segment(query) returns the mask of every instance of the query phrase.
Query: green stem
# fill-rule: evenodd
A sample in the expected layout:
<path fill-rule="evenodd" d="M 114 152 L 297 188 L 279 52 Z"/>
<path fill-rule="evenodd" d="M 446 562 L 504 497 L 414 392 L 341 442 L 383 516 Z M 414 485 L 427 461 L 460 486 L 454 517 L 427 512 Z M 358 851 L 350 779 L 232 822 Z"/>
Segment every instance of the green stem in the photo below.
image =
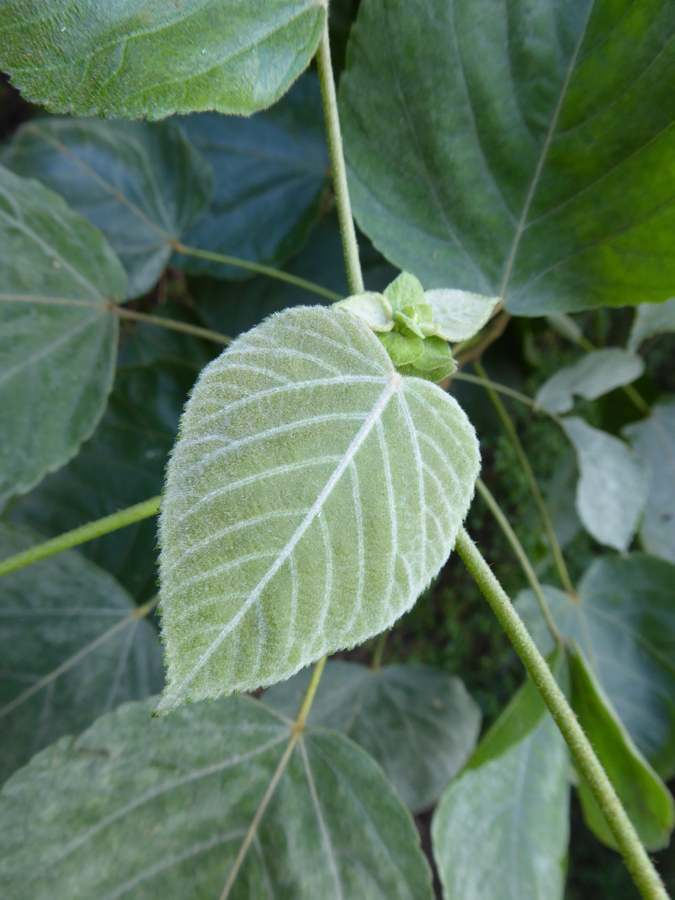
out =
<path fill-rule="evenodd" d="M 318 71 L 325 117 L 333 180 L 349 286 L 352 294 L 358 294 L 364 292 L 364 285 L 349 195 L 335 87 L 329 43 L 328 22 L 326 22 L 317 53 Z"/>
<path fill-rule="evenodd" d="M 604 816 L 622 854 L 628 869 L 644 900 L 669 900 L 664 886 L 621 803 L 606 773 L 549 668 L 492 571 L 465 530 L 461 527 L 457 540 L 457 551 L 499 620 L 544 700 Z"/>
<path fill-rule="evenodd" d="M 577 597 L 574 590 L 554 528 L 533 471 L 513 423 L 505 407 L 495 390 L 491 387 L 486 385 L 486 389 L 518 456 L 524 471 L 547 534 L 554 559 L 563 586 L 572 599 Z M 489 381 L 487 374 L 481 362 L 477 359 L 473 364 L 476 370 L 481 377 Z"/>
<path fill-rule="evenodd" d="M 549 608 L 540 582 L 518 538 L 505 515 L 497 503 L 494 497 L 482 480 L 478 478 L 476 482 L 477 489 L 483 498 L 516 554 L 526 577 L 536 597 L 545 620 L 551 634 L 556 642 L 561 643 L 563 639 L 555 624 L 554 620 Z"/>
<path fill-rule="evenodd" d="M 486 377 L 475 376 L 462 372 L 457 371 L 451 375 L 451 380 L 456 380 L 474 384 L 487 388 L 491 388 L 495 391 L 515 399 L 531 408 L 534 412 L 546 415 L 562 428 L 563 424 L 562 419 L 556 414 L 543 407 L 532 398 L 523 393 L 494 381 Z"/>
<path fill-rule="evenodd" d="M 172 241 L 174 251 L 190 256 L 237 267 L 278 280 L 283 281 L 333 301 L 341 300 L 342 296 L 337 293 L 312 282 L 279 269 L 214 252 L 186 246 L 177 241 Z"/>
<path fill-rule="evenodd" d="M 160 507 L 161 495 L 150 499 L 60 535 L 55 538 L 36 545 L 20 553 L 0 561 L 0 576 L 6 575 L 14 571 L 101 536 L 156 515 Z"/>
<path fill-rule="evenodd" d="M 315 665 L 299 711 L 295 721 L 294 732 L 297 736 L 304 730 L 309 713 L 327 660 L 327 655 L 324 655 Z"/>
<path fill-rule="evenodd" d="M 120 318 L 157 326 L 187 334 L 226 346 L 233 341 L 230 337 L 208 329 L 182 322 L 147 314 L 129 309 L 123 306 L 111 305 L 109 309 Z"/>

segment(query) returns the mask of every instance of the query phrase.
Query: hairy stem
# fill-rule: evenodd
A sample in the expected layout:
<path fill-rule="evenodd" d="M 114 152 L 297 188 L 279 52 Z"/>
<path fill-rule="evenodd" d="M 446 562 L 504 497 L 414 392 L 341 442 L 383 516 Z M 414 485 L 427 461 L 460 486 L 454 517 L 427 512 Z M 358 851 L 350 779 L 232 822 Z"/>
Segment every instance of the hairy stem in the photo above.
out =
<path fill-rule="evenodd" d="M 552 636 L 556 642 L 560 643 L 564 640 L 558 630 L 550 610 L 540 582 L 518 538 L 505 515 L 497 503 L 494 497 L 482 480 L 478 478 L 475 485 L 513 549 L 518 558 L 525 575 L 535 595 L 547 625 Z"/>
<path fill-rule="evenodd" d="M 381 666 L 384 653 L 389 633 L 388 629 L 379 635 L 372 660 L 371 667 L 372 671 L 377 671 Z"/>
<path fill-rule="evenodd" d="M 227 346 L 233 340 L 227 336 L 205 328 L 174 320 L 164 318 L 132 310 L 125 307 L 111 304 L 109 309 L 120 318 L 157 326 L 187 334 Z"/>
<path fill-rule="evenodd" d="M 524 471 L 547 534 L 554 559 L 563 587 L 572 598 L 576 596 L 552 522 L 535 476 L 514 425 L 504 405 L 495 390 L 491 387 L 486 385 L 486 389 L 518 456 Z M 481 362 L 477 360 L 472 363 L 477 372 L 482 378 L 489 380 L 486 372 Z"/>
<path fill-rule="evenodd" d="M 240 268 L 278 280 L 283 281 L 333 301 L 337 301 L 342 299 L 341 295 L 313 282 L 272 267 L 214 252 L 186 246 L 178 241 L 171 241 L 174 251 L 187 255 Z"/>
<path fill-rule="evenodd" d="M 300 708 L 295 721 L 294 729 L 294 733 L 301 733 L 305 727 L 307 718 L 309 714 L 327 659 L 327 655 L 324 655 L 314 666 L 311 677 Z"/>
<path fill-rule="evenodd" d="M 349 195 L 335 87 L 329 43 L 328 22 L 326 21 L 317 54 L 318 71 L 325 117 L 333 181 L 349 286 L 352 294 L 363 293 L 364 285 Z"/>
<path fill-rule="evenodd" d="M 539 404 L 532 398 L 525 394 L 486 377 L 476 376 L 461 372 L 455 372 L 450 376 L 449 381 L 455 380 L 462 381 L 483 387 L 492 389 L 497 392 L 515 399 L 531 408 L 536 413 L 543 414 L 547 416 L 562 428 L 563 426 L 562 419 L 556 414 L 551 412 Z"/>
<path fill-rule="evenodd" d="M 661 880 L 622 805 L 606 773 L 549 668 L 491 569 L 465 530 L 461 527 L 457 540 L 457 551 L 499 620 L 544 700 L 604 816 L 622 854 L 627 867 L 644 900 L 669 900 Z"/>
<path fill-rule="evenodd" d="M 14 571 L 101 536 L 156 515 L 160 507 L 161 496 L 157 496 L 62 534 L 57 537 L 31 547 L 20 553 L 0 561 L 0 576 L 6 575 Z"/>

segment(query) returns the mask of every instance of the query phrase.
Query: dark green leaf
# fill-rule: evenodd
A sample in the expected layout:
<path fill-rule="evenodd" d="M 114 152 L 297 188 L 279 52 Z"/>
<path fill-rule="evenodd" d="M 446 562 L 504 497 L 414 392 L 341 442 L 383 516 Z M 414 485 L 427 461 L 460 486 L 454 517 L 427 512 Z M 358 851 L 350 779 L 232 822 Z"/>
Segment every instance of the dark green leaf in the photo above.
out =
<path fill-rule="evenodd" d="M 70 550 L 3 577 L 0 593 L 0 710 L 40 680 L 114 626 L 130 620 L 88 655 L 0 719 L 0 783 L 35 753 L 64 734 L 78 732 L 123 701 L 142 698 L 159 690 L 163 683 L 163 664 L 157 633 L 148 622 L 131 617 L 136 608 L 129 596 L 112 577 Z M 0 559 L 27 549 L 39 536 L 0 524 Z"/>
<path fill-rule="evenodd" d="M 565 743 L 532 682 L 528 681 L 480 743 L 476 753 L 462 773 L 448 786 L 435 812 L 432 825 L 433 848 L 446 900 L 562 900 L 565 881 L 568 834 L 568 759 Z"/>
<path fill-rule="evenodd" d="M 564 592 L 546 586 L 544 590 L 557 626 L 563 635 L 575 639 L 591 662 L 612 705 L 640 750 L 663 778 L 675 772 L 675 640 L 675 566 L 658 559 L 641 555 L 632 555 L 626 558 L 604 558 L 593 563 L 579 582 L 579 602 L 572 602 Z M 534 595 L 528 590 L 518 595 L 517 608 L 544 654 L 551 649 L 551 641 Z"/>
<path fill-rule="evenodd" d="M 280 265 L 301 248 L 316 222 L 320 200 L 328 184 L 329 166 L 320 93 L 315 75 L 307 73 L 275 107 L 250 119 L 209 114 L 186 117 L 180 121 L 189 138 L 210 162 L 215 173 L 215 191 L 208 211 L 183 239 L 186 245 L 274 266 Z M 238 279 L 251 276 L 246 270 L 189 256 L 177 256 L 174 264 L 192 273 Z"/>
<path fill-rule="evenodd" d="M 214 348 L 194 338 L 158 327 L 144 325 L 123 331 L 122 349 L 110 402 L 100 426 L 75 459 L 59 472 L 50 476 L 34 491 L 14 504 L 9 511 L 11 521 L 32 526 L 49 536 L 53 536 L 161 493 L 166 460 L 174 441 L 183 404 L 200 370 L 213 355 Z M 156 520 L 151 518 L 81 546 L 81 550 L 92 560 L 109 571 L 138 599 L 145 599 L 157 591 L 156 558 Z"/>
<path fill-rule="evenodd" d="M 100 233 L 67 207 L 63 199 L 35 181 L 20 178 L 0 166 L 0 424 L 0 501 L 15 493 L 24 493 L 75 455 L 81 443 L 91 435 L 104 410 L 113 379 L 118 330 L 118 318 L 107 308 L 125 295 L 125 273 L 119 261 Z"/>
<path fill-rule="evenodd" d="M 522 315 L 667 300 L 675 283 L 675 194 L 670 189 L 675 141 L 675 50 L 675 6 L 668 0 L 632 4 L 610 0 L 574 0 L 514 5 L 503 0 L 418 0 L 365 0 L 352 31 L 340 91 L 340 106 L 355 209 L 361 227 L 393 262 L 419 276 L 426 288 L 454 287 L 489 295 L 502 294 L 510 311 Z"/>
<path fill-rule="evenodd" d="M 122 3 L 72 4 L 71 0 L 51 0 L 38 6 L 18 0 L 5 0 L 0 7 L 0 25 L 3 31 L 0 66 L 29 101 L 46 105 L 51 111 L 112 117 L 159 119 L 171 114 L 214 109 L 222 113 L 249 114 L 276 102 L 307 66 L 316 51 L 327 9 L 323 0 L 183 0 L 179 3 L 162 0 L 126 0 Z"/>
<path fill-rule="evenodd" d="M 651 474 L 650 490 L 640 529 L 640 536 L 644 549 L 648 552 L 675 563 L 675 402 L 671 401 L 655 404 L 649 417 L 626 427 L 623 431 L 638 455 L 649 467 Z"/>
<path fill-rule="evenodd" d="M 570 652 L 570 675 L 573 709 L 642 841 L 648 850 L 658 850 L 668 845 L 675 820 L 675 804 L 666 787 L 636 747 L 617 715 L 590 666 L 577 647 Z M 584 778 L 580 776 L 579 795 L 587 824 L 599 839 L 614 849 L 619 848 Z"/>
<path fill-rule="evenodd" d="M 43 752 L 8 782 L 0 796 L 0 878 L 7 900 L 94 900 L 124 896 L 148 900 L 182 900 L 194 898 L 241 898 L 286 897 L 301 900 L 340 898 L 352 900 L 432 900 L 431 878 L 412 819 L 377 765 L 347 738 L 322 729 L 309 729 L 294 740 L 290 723 L 251 698 L 233 697 L 221 702 L 188 706 L 160 721 L 151 719 L 152 702 L 128 704 L 98 721 L 77 740 L 66 738 Z"/>
<path fill-rule="evenodd" d="M 402 798 L 413 811 L 421 810 L 436 802 L 449 779 L 455 776 L 474 748 L 480 726 L 481 713 L 460 680 L 440 670 L 421 665 L 387 666 L 376 671 L 354 663 L 328 661 L 308 719 L 310 725 L 331 728 L 347 735 L 367 750 L 382 767 Z M 295 718 L 309 681 L 310 670 L 305 670 L 284 683 L 270 688 L 265 695 L 265 704 L 289 718 Z"/>
<path fill-rule="evenodd" d="M 213 174 L 209 165 L 186 138 L 182 130 L 173 122 L 146 124 L 64 118 L 40 118 L 23 126 L 6 147 L 0 160 L 19 175 L 35 177 L 64 197 L 70 206 L 103 232 L 125 267 L 128 277 L 127 296 L 136 297 L 150 290 L 161 274 L 172 252 L 170 241 L 180 239 L 209 202 L 213 188 Z"/>

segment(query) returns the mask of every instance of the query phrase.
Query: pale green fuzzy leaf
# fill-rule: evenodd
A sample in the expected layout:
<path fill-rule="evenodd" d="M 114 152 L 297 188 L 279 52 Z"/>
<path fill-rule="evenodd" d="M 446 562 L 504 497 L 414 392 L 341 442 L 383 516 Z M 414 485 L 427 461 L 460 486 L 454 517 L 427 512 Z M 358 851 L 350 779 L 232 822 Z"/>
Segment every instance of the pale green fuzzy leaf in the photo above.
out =
<path fill-rule="evenodd" d="M 573 709 L 619 797 L 640 838 L 647 849 L 653 851 L 668 845 L 675 820 L 675 806 L 669 791 L 636 747 L 613 708 L 611 703 L 583 654 L 575 646 L 570 652 L 570 677 Z M 580 775 L 578 790 L 586 823 L 598 838 L 613 849 L 619 848 L 584 778 Z"/>
<path fill-rule="evenodd" d="M 584 527 L 598 542 L 621 551 L 628 550 L 649 496 L 650 480 L 649 469 L 623 441 L 603 431 L 593 428 L 580 418 L 568 417 L 563 420 L 564 428 L 576 451 L 580 473 L 576 496 L 577 511 Z"/>
<path fill-rule="evenodd" d="M 630 352 L 636 352 L 642 343 L 649 338 L 662 333 L 675 332 L 675 297 L 661 304 L 642 304 L 637 307 L 632 325 L 627 347 Z"/>
<path fill-rule="evenodd" d="M 346 69 L 340 80 L 340 109 L 353 204 L 361 228 L 393 263 L 416 274 L 427 289 L 451 285 L 490 296 L 503 295 L 510 313 L 527 315 L 666 301 L 675 287 L 675 192 L 670 190 L 675 142 L 675 53 L 675 5 L 669 0 L 630 4 L 629 0 L 537 0 L 516 4 L 501 0 L 416 0 L 368 0 L 362 3 L 349 40 Z"/>
<path fill-rule="evenodd" d="M 407 337 L 424 339 L 424 333 L 417 323 L 418 316 L 415 314 L 415 310 L 408 308 L 412 316 L 400 311 L 394 311 L 394 317 L 396 325 L 401 334 Z"/>
<path fill-rule="evenodd" d="M 649 496 L 640 528 L 640 538 L 645 551 L 675 563 L 675 403 L 671 400 L 653 405 L 650 417 L 625 427 L 623 432 L 640 458 L 649 466 L 651 473 L 651 483 Z"/>
<path fill-rule="evenodd" d="M 564 637 L 576 640 L 592 664 L 609 699 L 640 750 L 663 778 L 670 777 L 675 770 L 675 675 L 671 661 L 675 658 L 675 565 L 639 553 L 623 558 L 606 558 L 595 561 L 578 584 L 578 602 L 572 602 L 566 593 L 544 585 L 545 595 L 558 629 Z M 515 605 L 543 654 L 552 651 L 553 643 L 532 591 L 522 591 Z"/>
<path fill-rule="evenodd" d="M 435 803 L 448 782 L 462 767 L 474 749 L 481 722 L 480 710 L 460 680 L 438 669 L 423 665 L 386 666 L 375 671 L 354 663 L 330 661 L 326 664 L 308 720 L 309 725 L 331 728 L 347 735 L 369 752 L 382 767 L 401 797 L 415 813 Z M 307 668 L 286 682 L 270 688 L 264 695 L 264 703 L 290 718 L 296 715 L 308 684 L 311 672 Z"/>
<path fill-rule="evenodd" d="M 645 366 L 642 358 L 620 348 L 607 348 L 586 354 L 576 362 L 560 369 L 544 383 L 538 391 L 535 399 L 538 404 L 551 412 L 560 413 L 567 412 L 573 408 L 575 395 L 592 401 L 620 386 L 631 383 L 643 374 Z"/>
<path fill-rule="evenodd" d="M 74 455 L 99 421 L 112 386 L 119 320 L 106 307 L 124 297 L 126 282 L 122 265 L 100 233 L 65 205 L 64 200 L 37 182 L 21 178 L 0 166 L 0 411 L 0 501 L 14 493 L 24 493 Z"/>
<path fill-rule="evenodd" d="M 169 682 L 158 710 L 163 713 L 187 701 L 249 689 L 284 679 L 323 655 L 359 643 L 389 627 L 410 607 L 447 559 L 471 500 L 479 467 L 479 451 L 473 427 L 455 401 L 433 384 L 399 376 L 375 334 L 355 316 L 343 310 L 301 306 L 276 315 L 243 336 L 202 372 L 182 419 L 180 436 L 169 464 L 160 525 L 162 622 Z"/>
<path fill-rule="evenodd" d="M 432 900 L 431 876 L 411 817 L 376 763 L 348 739 L 324 729 L 309 729 L 293 741 L 290 722 L 272 713 L 264 704 L 247 697 L 234 697 L 214 703 L 186 706 L 163 720 L 151 719 L 152 702 L 131 703 L 102 718 L 78 739 L 65 738 L 44 751 L 8 782 L 0 796 L 0 879 L 5 900 L 100 900 L 125 896 L 140 900 L 199 900 L 221 896 L 233 900 L 286 897 L 296 900 Z"/>
<path fill-rule="evenodd" d="M 125 268 L 128 276 L 127 297 L 136 297 L 149 291 L 159 278 L 172 253 L 171 240 L 182 240 L 186 231 L 208 204 L 213 187 L 213 173 L 210 166 L 174 122 L 148 124 L 54 117 L 38 119 L 23 126 L 3 150 L 0 161 L 19 175 L 34 177 L 64 197 L 69 205 L 103 233 Z"/>
<path fill-rule="evenodd" d="M 422 341 L 422 352 L 410 365 L 398 367 L 402 374 L 413 375 L 434 382 L 440 381 L 453 373 L 457 367 L 448 344 L 445 340 L 439 337 L 431 336 Z"/>
<path fill-rule="evenodd" d="M 528 681 L 481 742 L 475 755 L 464 770 L 448 787 L 437 806 L 432 823 L 432 842 L 445 900 L 562 900 L 564 892 L 569 824 L 568 756 L 563 738 L 546 710 L 532 682 Z"/>
<path fill-rule="evenodd" d="M 475 335 L 489 320 L 499 301 L 499 297 L 487 297 L 465 291 L 446 289 L 437 289 L 425 292 L 425 298 L 433 309 L 433 321 L 440 325 L 439 336 L 450 342 L 467 340 Z"/>
<path fill-rule="evenodd" d="M 325 19 L 326 6 L 323 0 L 183 0 L 179 3 L 168 3 L 164 0 L 127 0 L 123 3 L 101 3 L 91 0 L 75 5 L 69 0 L 49 0 L 38 5 L 18 0 L 4 0 L 0 5 L 0 26 L 3 30 L 0 65 L 27 100 L 45 105 L 50 111 L 111 117 L 159 119 L 172 114 L 207 110 L 246 115 L 275 103 L 308 65 L 316 50 Z"/>
<path fill-rule="evenodd" d="M 0 783 L 39 750 L 63 735 L 80 731 L 125 700 L 140 699 L 158 691 L 163 685 L 162 656 L 156 631 L 148 622 L 132 618 L 86 657 L 5 715 L 2 708 L 110 629 L 131 617 L 136 608 L 131 598 L 111 576 L 70 550 L 3 577 L 0 592 L 0 658 L 3 672 L 0 681 Z M 0 524 L 0 559 L 25 550 L 41 538 L 34 533 Z"/>
<path fill-rule="evenodd" d="M 384 295 L 373 292 L 367 292 L 346 298 L 335 305 L 346 310 L 361 318 L 373 331 L 383 333 L 390 332 L 394 326 L 393 315 L 391 307 Z"/>
<path fill-rule="evenodd" d="M 399 311 L 408 306 L 416 306 L 426 302 L 422 285 L 416 277 L 408 272 L 402 272 L 384 291 L 385 296 L 395 311 Z"/>
<path fill-rule="evenodd" d="M 391 360 L 397 368 L 410 364 L 422 354 L 423 350 L 423 340 L 415 336 L 410 337 L 402 334 L 397 331 L 377 335 L 379 339 L 386 350 Z"/>
<path fill-rule="evenodd" d="M 316 224 L 322 199 L 329 185 L 330 169 L 319 86 L 315 73 L 306 73 L 276 105 L 252 118 L 246 118 L 208 113 L 183 117 L 179 120 L 189 139 L 212 165 L 215 175 L 214 194 L 208 210 L 182 240 L 186 245 L 273 266 L 279 266 L 301 249 Z M 191 273 L 230 279 L 249 279 L 251 271 L 188 255 L 176 254 L 172 264 Z"/>

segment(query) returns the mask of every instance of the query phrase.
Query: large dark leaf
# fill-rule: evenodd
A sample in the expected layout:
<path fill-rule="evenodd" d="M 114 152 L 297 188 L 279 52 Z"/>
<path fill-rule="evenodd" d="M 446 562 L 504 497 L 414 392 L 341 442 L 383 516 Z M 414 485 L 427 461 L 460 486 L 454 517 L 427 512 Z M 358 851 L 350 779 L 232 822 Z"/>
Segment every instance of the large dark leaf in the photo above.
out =
<path fill-rule="evenodd" d="M 349 44 L 346 70 L 340 84 L 340 106 L 356 214 L 362 228 L 394 263 L 420 277 L 426 287 L 457 287 L 489 295 L 502 294 L 510 311 L 521 315 L 667 300 L 675 286 L 675 192 L 672 186 L 675 104 L 675 5 L 669 0 L 636 3 L 629 0 L 537 0 L 524 4 L 493 0 L 363 0 Z"/>
<path fill-rule="evenodd" d="M 152 702 L 128 704 L 98 721 L 76 741 L 67 737 L 43 752 L 8 782 L 0 796 L 0 879 L 5 900 L 96 900 L 125 896 L 146 900 L 201 900 L 205 898 L 292 898 L 296 900 L 432 900 L 431 878 L 412 819 L 378 766 L 350 740 L 324 729 L 310 729 L 294 737 L 291 723 L 250 698 L 232 697 L 219 702 L 189 706 L 160 721 L 151 719 Z"/>
<path fill-rule="evenodd" d="M 64 197 L 72 208 L 103 232 L 125 267 L 128 276 L 127 295 L 133 297 L 146 293 L 157 281 L 172 252 L 171 241 L 181 239 L 185 231 L 208 205 L 213 188 L 213 174 L 208 164 L 175 123 L 128 123 L 54 117 L 38 119 L 23 126 L 0 155 L 0 161 L 18 174 L 37 178 Z"/>
<path fill-rule="evenodd" d="M 633 555 L 625 558 L 604 558 L 594 562 L 580 581 L 578 599 L 573 601 L 563 592 L 545 585 L 544 592 L 558 628 L 564 636 L 576 639 L 589 660 L 612 704 L 637 746 L 663 778 L 675 772 L 675 588 L 675 566 L 650 556 Z M 552 642 L 532 591 L 524 591 L 518 596 L 517 607 L 543 653 L 551 650 Z"/>
<path fill-rule="evenodd" d="M 17 502 L 9 511 L 11 521 L 30 525 L 50 537 L 161 493 L 166 460 L 175 439 L 180 414 L 188 392 L 215 348 L 194 338 L 153 326 L 144 325 L 125 332 L 113 391 L 107 411 L 94 436 L 68 466 L 48 478 L 34 491 Z M 156 592 L 156 522 L 151 518 L 81 546 L 82 551 L 97 564 L 111 572 L 138 599 L 144 599 Z"/>
<path fill-rule="evenodd" d="M 43 0 L 39 4 L 5 0 L 0 4 L 0 27 L 4 35 L 0 47 L 0 69 L 11 74 L 13 83 L 30 100 L 57 112 L 129 118 L 161 118 L 173 113 L 215 109 L 221 112 L 245 115 L 275 103 L 307 66 L 316 50 L 327 10 L 323 0 L 133 0 L 121 2 L 90 2 L 74 4 L 69 0 Z"/>
<path fill-rule="evenodd" d="M 24 493 L 75 455 L 82 442 L 91 435 L 103 413 L 113 379 L 119 321 L 108 307 L 124 297 L 126 282 L 124 270 L 107 242 L 97 230 L 68 208 L 62 198 L 35 181 L 21 178 L 0 166 L 0 502 L 12 494 Z"/>
<path fill-rule="evenodd" d="M 320 200 L 328 184 L 329 166 L 319 86 L 314 74 L 306 74 L 276 106 L 249 119 L 210 113 L 185 117 L 181 122 L 189 138 L 212 165 L 215 175 L 215 191 L 209 208 L 183 240 L 186 245 L 275 266 L 282 263 L 302 246 L 316 221 Z M 175 264 L 190 272 L 237 279 L 249 277 L 250 271 L 189 256 L 177 256 Z"/>
<path fill-rule="evenodd" d="M 473 751 L 480 727 L 481 713 L 460 680 L 440 670 L 427 666 L 386 666 L 375 671 L 354 663 L 329 661 L 326 665 L 308 721 L 312 725 L 332 728 L 349 736 L 367 750 L 380 764 L 397 789 L 402 798 L 414 812 L 434 804 L 449 780 L 454 777 Z M 289 717 L 295 716 L 309 681 L 310 670 L 304 670 L 288 681 L 272 687 L 265 693 L 265 702 L 273 709 Z"/>
<path fill-rule="evenodd" d="M 88 655 L 0 718 L 0 783 L 38 751 L 64 734 L 78 732 L 123 701 L 142 698 L 160 689 L 163 683 L 163 663 L 157 633 L 149 623 L 133 617 L 136 608 L 131 598 L 111 576 L 70 550 L 3 577 L 0 589 L 0 710 L 110 629 L 122 626 Z M 39 536 L 0 524 L 0 559 L 28 549 Z"/>

